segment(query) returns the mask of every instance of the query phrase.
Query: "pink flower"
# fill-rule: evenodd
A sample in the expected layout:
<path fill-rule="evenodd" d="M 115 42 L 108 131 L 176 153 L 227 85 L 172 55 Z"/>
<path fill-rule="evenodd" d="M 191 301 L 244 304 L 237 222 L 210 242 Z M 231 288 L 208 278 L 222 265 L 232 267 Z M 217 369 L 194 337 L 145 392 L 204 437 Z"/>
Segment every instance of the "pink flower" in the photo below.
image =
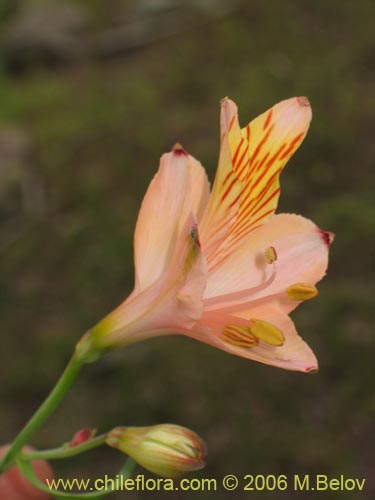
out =
<path fill-rule="evenodd" d="M 134 243 L 135 265 L 135 290 L 122 304 L 91 330 L 96 346 L 102 349 L 133 343 L 153 336 L 178 333 L 191 337 L 233 354 L 290 370 L 308 372 L 317 370 L 317 360 L 311 349 L 298 335 L 289 314 L 300 302 L 317 296 L 315 284 L 324 276 L 328 261 L 328 249 L 334 235 L 321 231 L 313 222 L 298 215 L 284 214 L 275 215 L 279 194 L 279 176 L 285 164 L 302 142 L 307 132 L 311 118 L 311 109 L 307 99 L 303 97 L 283 100 L 241 129 L 238 122 L 237 107 L 233 101 L 224 98 L 221 109 L 221 143 L 218 167 L 211 194 L 204 168 L 178 144 L 161 158 L 160 168 L 150 185 L 142 204 L 137 223 Z"/>

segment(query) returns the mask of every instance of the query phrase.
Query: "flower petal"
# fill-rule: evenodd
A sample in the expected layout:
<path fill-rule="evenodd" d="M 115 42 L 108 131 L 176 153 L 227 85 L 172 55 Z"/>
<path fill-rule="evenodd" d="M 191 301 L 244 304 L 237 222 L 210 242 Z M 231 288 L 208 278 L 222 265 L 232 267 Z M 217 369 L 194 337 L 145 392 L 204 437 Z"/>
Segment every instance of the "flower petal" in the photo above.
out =
<path fill-rule="evenodd" d="M 191 213 L 187 218 L 175 243 L 166 272 L 150 286 L 139 292 L 135 291 L 119 306 L 94 327 L 91 331 L 96 343 L 96 347 L 100 349 L 110 348 L 120 344 L 125 345 L 137 342 L 155 336 L 174 333 L 192 328 L 202 315 L 204 306 L 203 301 L 203 295 L 207 280 L 207 268 L 196 231 L 196 220 Z"/>
<path fill-rule="evenodd" d="M 272 217 L 262 226 L 250 234 L 240 247 L 234 252 L 218 267 L 210 274 L 205 294 L 206 299 L 256 287 L 266 280 L 268 276 L 272 274 L 272 265 L 276 266 L 276 276 L 268 286 L 249 295 L 249 300 L 254 300 L 282 292 L 291 285 L 297 283 L 305 283 L 314 284 L 324 276 L 328 262 L 328 248 L 326 234 L 322 231 L 311 221 L 300 216 L 289 214 L 279 214 Z M 271 246 L 277 251 L 277 261 L 273 264 L 268 264 L 264 254 L 265 250 Z M 283 298 L 282 304 L 288 312 L 299 303 Z"/>
<path fill-rule="evenodd" d="M 220 152 L 217 170 L 210 199 L 206 210 L 202 219 L 199 224 L 203 250 L 209 263 L 211 256 L 227 235 L 234 222 L 239 207 L 240 197 L 243 187 L 241 180 L 233 167 L 233 156 L 237 147 L 238 142 L 245 147 L 243 152 L 246 154 L 247 145 L 242 136 L 238 122 L 237 111 L 237 107 L 234 102 L 228 99 L 224 99 L 221 108 L 221 139 Z"/>
<path fill-rule="evenodd" d="M 301 338 L 298 334 L 292 321 L 287 314 L 283 312 L 279 306 L 275 305 L 267 305 L 253 308 L 241 314 L 243 318 L 255 317 L 273 325 L 279 329 L 284 335 L 284 344 L 281 346 L 274 346 L 260 340 L 258 344 L 248 347 L 242 347 L 230 342 L 225 342 L 225 336 L 222 338 L 222 329 L 219 328 L 207 327 L 194 328 L 190 336 L 234 355 L 254 360 L 269 365 L 278 367 L 289 370 L 307 372 L 317 371 L 318 367 L 318 362 L 312 350 Z"/>
<path fill-rule="evenodd" d="M 216 265 L 239 245 L 249 233 L 264 223 L 274 212 L 277 206 L 280 191 L 279 176 L 284 166 L 302 142 L 308 130 L 312 115 L 310 106 L 306 98 L 292 98 L 279 103 L 258 117 L 242 130 L 241 140 L 236 132 L 237 148 L 243 143 L 248 144 L 247 154 L 249 159 L 241 162 L 240 170 L 243 187 L 240 203 L 235 223 L 231 226 L 230 231 L 225 241 L 217 250 L 216 255 L 210 258 L 210 269 Z M 240 151 L 245 150 L 247 146 L 241 146 Z M 236 130 L 234 126 L 232 134 Z"/>
<path fill-rule="evenodd" d="M 199 162 L 185 152 L 180 146 L 176 145 L 172 152 L 162 155 L 159 170 L 152 181 L 143 200 L 137 222 L 134 239 L 135 277 L 135 289 L 139 291 L 146 288 L 154 282 L 165 272 L 174 249 L 174 243 L 187 217 L 192 212 L 199 218 L 206 206 L 209 196 L 209 185 L 205 171 Z"/>

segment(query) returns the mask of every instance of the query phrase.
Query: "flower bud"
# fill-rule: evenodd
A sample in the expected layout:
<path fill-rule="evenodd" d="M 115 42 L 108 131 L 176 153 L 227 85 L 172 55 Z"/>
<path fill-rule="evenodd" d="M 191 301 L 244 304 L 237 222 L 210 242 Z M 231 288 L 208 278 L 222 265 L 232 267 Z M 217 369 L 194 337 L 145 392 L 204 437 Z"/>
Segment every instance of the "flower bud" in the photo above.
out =
<path fill-rule="evenodd" d="M 75 447 L 80 445 L 92 438 L 95 435 L 96 431 L 95 429 L 87 428 L 83 428 L 75 433 L 68 445 L 70 447 Z"/>
<path fill-rule="evenodd" d="M 189 472 L 201 469 L 205 466 L 206 446 L 203 440 L 195 433 L 187 428 L 171 424 L 162 424 L 148 427 L 118 427 L 109 432 L 106 441 L 108 445 L 118 449 L 128 455 L 144 468 L 149 471 L 155 474 L 163 477 L 174 478 Z"/>

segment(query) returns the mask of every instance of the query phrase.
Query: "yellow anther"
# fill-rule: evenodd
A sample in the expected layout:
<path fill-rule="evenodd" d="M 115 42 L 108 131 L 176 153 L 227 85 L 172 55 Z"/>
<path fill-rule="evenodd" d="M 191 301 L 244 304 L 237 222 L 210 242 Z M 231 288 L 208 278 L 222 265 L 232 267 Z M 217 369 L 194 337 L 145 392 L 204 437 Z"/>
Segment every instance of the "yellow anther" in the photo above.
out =
<path fill-rule="evenodd" d="M 280 346 L 284 344 L 285 338 L 282 332 L 275 326 L 265 321 L 258 319 L 251 319 L 252 324 L 250 328 L 251 333 L 260 340 L 261 340 L 272 346 Z"/>
<path fill-rule="evenodd" d="M 314 285 L 302 283 L 297 283 L 290 286 L 286 289 L 286 293 L 288 297 L 292 300 L 300 301 L 309 300 L 315 298 L 318 294 L 318 290 Z"/>
<path fill-rule="evenodd" d="M 273 264 L 277 259 L 277 254 L 275 249 L 272 245 L 265 250 L 264 255 L 267 263 L 269 264 Z"/>
<path fill-rule="evenodd" d="M 259 342 L 258 338 L 252 334 L 249 327 L 233 324 L 231 324 L 226 326 L 221 335 L 222 340 L 226 342 L 235 346 L 248 348 L 256 346 Z"/>

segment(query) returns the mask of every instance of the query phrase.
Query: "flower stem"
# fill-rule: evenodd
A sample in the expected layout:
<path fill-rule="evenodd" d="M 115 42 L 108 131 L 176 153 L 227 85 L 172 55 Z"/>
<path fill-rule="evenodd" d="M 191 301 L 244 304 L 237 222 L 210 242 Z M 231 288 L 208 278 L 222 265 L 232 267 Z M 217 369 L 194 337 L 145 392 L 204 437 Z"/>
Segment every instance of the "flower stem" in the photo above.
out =
<path fill-rule="evenodd" d="M 21 458 L 24 460 L 49 460 L 70 458 L 71 457 L 90 450 L 94 448 L 98 447 L 104 444 L 107 438 L 107 434 L 103 434 L 95 437 L 79 445 L 72 447 L 68 445 L 64 445 L 60 447 L 51 449 L 43 450 L 28 451 L 21 454 Z"/>
<path fill-rule="evenodd" d="M 130 457 L 129 456 L 121 469 L 120 468 L 119 475 L 123 476 L 125 480 L 130 478 L 133 474 L 138 464 Z"/>
<path fill-rule="evenodd" d="M 3 473 L 13 465 L 23 446 L 27 444 L 32 436 L 41 426 L 61 402 L 72 385 L 84 363 L 84 360 L 80 359 L 77 355 L 73 355 L 69 363 L 52 391 L 44 402 L 35 413 L 28 422 L 15 439 L 0 464 L 0 473 Z"/>

